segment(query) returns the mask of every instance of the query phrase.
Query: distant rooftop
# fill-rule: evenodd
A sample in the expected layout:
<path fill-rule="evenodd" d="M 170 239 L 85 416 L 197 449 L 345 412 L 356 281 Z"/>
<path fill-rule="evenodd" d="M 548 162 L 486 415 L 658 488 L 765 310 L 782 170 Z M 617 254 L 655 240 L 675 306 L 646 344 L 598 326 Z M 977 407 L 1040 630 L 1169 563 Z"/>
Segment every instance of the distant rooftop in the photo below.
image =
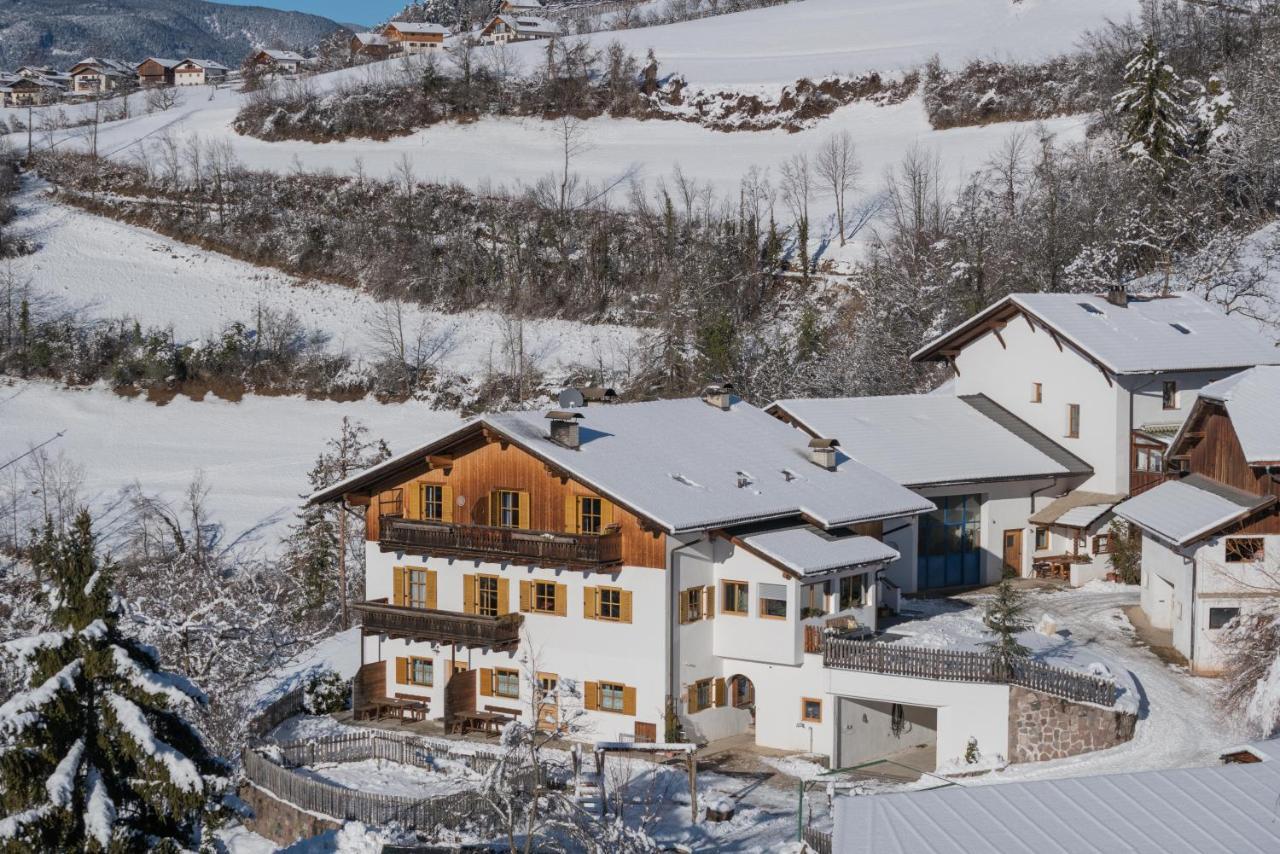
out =
<path fill-rule="evenodd" d="M 1187 292 L 1168 296 L 1131 296 L 1126 306 L 1113 305 L 1103 296 L 1066 293 L 1026 293 L 1009 295 L 916 351 L 911 357 L 915 362 L 942 359 L 944 350 L 960 348 L 983 333 L 988 323 L 1024 312 L 1116 374 L 1141 374 L 1161 371 L 1239 368 L 1262 364 L 1280 364 L 1280 350 L 1250 324 Z"/>

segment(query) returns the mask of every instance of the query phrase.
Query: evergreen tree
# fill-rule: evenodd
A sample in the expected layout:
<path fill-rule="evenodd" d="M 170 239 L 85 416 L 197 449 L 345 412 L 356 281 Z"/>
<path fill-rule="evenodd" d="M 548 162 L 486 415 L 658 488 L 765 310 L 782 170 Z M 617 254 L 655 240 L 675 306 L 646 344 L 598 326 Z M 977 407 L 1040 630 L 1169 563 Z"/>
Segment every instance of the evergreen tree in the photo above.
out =
<path fill-rule="evenodd" d="M 1115 111 L 1122 117 L 1124 133 L 1123 152 L 1130 160 L 1152 166 L 1162 174 L 1166 174 L 1171 164 L 1182 159 L 1189 138 L 1185 122 L 1185 109 L 1180 100 L 1180 80 L 1153 39 L 1148 38 L 1140 52 L 1128 62 L 1125 72 L 1125 87 L 1114 98 Z"/>
<path fill-rule="evenodd" d="M 338 502 L 321 506 L 305 503 L 299 511 L 289 541 L 286 560 L 297 576 L 306 594 L 303 610 L 322 615 L 335 605 L 342 627 L 348 626 L 349 575 L 346 564 L 348 510 Z M 384 441 L 367 438 L 368 428 L 344 416 L 337 437 L 329 440 L 308 475 L 311 492 L 322 490 L 390 457 L 390 450 Z"/>
<path fill-rule="evenodd" d="M 52 585 L 52 630 L 5 644 L 24 669 L 28 685 L 0 707 L 0 849 L 7 851 L 177 851 L 198 848 L 225 781 L 226 766 L 208 751 L 200 734 L 184 717 L 207 703 L 203 693 L 184 678 L 160 671 L 156 652 L 121 633 L 119 605 L 113 591 L 114 564 L 98 557 L 88 512 L 81 511 L 69 532 L 57 533 L 49 522 L 33 558 Z"/>
<path fill-rule="evenodd" d="M 1108 530 L 1109 547 L 1108 564 L 1123 584 L 1138 584 L 1141 580 L 1141 538 L 1138 532 L 1123 520 L 1113 518 Z"/>
<path fill-rule="evenodd" d="M 987 643 L 1006 666 L 1014 657 L 1026 657 L 1030 651 L 1016 640 L 1017 634 L 1031 627 L 1025 618 L 1026 604 L 1024 594 L 1006 578 L 997 587 L 994 598 L 987 604 L 984 616 L 984 624 L 996 634 L 996 638 Z"/>

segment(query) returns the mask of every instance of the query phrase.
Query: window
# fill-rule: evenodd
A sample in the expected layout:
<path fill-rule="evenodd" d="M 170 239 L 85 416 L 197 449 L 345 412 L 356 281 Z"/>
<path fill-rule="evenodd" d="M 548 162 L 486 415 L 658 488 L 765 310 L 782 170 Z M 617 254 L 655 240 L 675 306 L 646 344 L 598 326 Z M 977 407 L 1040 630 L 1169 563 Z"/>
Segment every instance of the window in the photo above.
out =
<path fill-rule="evenodd" d="M 499 602 L 499 578 L 495 576 L 482 575 L 475 578 L 475 614 L 482 616 L 496 617 L 500 615 Z"/>
<path fill-rule="evenodd" d="M 416 657 L 411 657 L 410 662 L 408 683 L 413 685 L 429 687 L 433 685 L 433 663 L 431 659 Z"/>
<path fill-rule="evenodd" d="M 708 708 L 712 705 L 713 693 L 713 681 L 710 679 L 704 679 L 696 682 L 694 688 L 696 704 L 696 710 L 702 710 Z"/>
<path fill-rule="evenodd" d="M 982 496 L 978 493 L 969 495 L 939 496 L 932 498 L 937 508 L 918 518 L 917 589 L 978 585 L 982 579 L 981 521 Z"/>
<path fill-rule="evenodd" d="M 521 493 L 511 490 L 498 490 L 495 496 L 495 502 L 494 525 L 501 527 L 517 528 L 524 527 Z"/>
<path fill-rule="evenodd" d="M 1080 408 L 1079 404 L 1067 404 L 1067 418 L 1066 437 L 1071 438 L 1078 438 L 1080 429 Z"/>
<path fill-rule="evenodd" d="M 558 688 L 558 675 L 549 673 L 537 673 L 537 682 L 539 698 L 553 697 L 556 693 Z"/>
<path fill-rule="evenodd" d="M 748 615 L 748 582 L 724 581 L 722 585 L 722 611 L 727 614 Z"/>
<path fill-rule="evenodd" d="M 1160 473 L 1164 470 L 1163 448 L 1152 446 L 1136 446 L 1134 450 L 1134 471 Z"/>
<path fill-rule="evenodd" d="M 532 611 L 542 613 L 557 613 L 557 586 L 555 582 L 543 581 L 533 581 L 532 586 Z"/>
<path fill-rule="evenodd" d="M 1170 325 L 1173 329 L 1181 334 L 1186 335 L 1191 334 L 1191 330 L 1186 326 L 1180 323 L 1174 322 L 1170 323 Z"/>
<path fill-rule="evenodd" d="M 822 702 L 820 699 L 808 698 L 802 698 L 802 720 L 806 722 L 819 723 L 822 721 Z"/>
<path fill-rule="evenodd" d="M 577 511 L 578 532 L 584 534 L 600 534 L 603 529 L 603 508 L 601 499 L 592 497 L 580 496 L 577 500 L 578 513 Z"/>
<path fill-rule="evenodd" d="M 623 712 L 625 707 L 625 688 L 622 684 L 602 682 L 599 685 L 599 709 L 603 711 Z"/>
<path fill-rule="evenodd" d="M 410 607 L 419 608 L 431 608 L 429 593 L 429 570 L 418 568 L 406 568 L 405 573 L 407 600 L 406 604 Z"/>
<path fill-rule="evenodd" d="M 842 611 L 862 606 L 862 591 L 863 585 L 861 576 L 847 576 L 839 579 L 838 610 Z"/>
<path fill-rule="evenodd" d="M 787 615 L 787 585 L 762 583 L 758 585 L 760 602 L 759 607 L 759 614 L 761 618 L 778 619 L 785 619 Z"/>
<path fill-rule="evenodd" d="M 1162 406 L 1164 410 L 1177 410 L 1179 407 L 1179 398 L 1176 381 L 1164 381 L 1162 389 Z"/>
<path fill-rule="evenodd" d="M 802 619 L 822 616 L 827 613 L 826 602 L 830 583 L 825 581 L 821 583 L 805 585 L 800 588 L 800 610 Z"/>
<path fill-rule="evenodd" d="M 1238 607 L 1209 608 L 1209 629 L 1221 629 L 1238 616 L 1240 611 Z"/>
<path fill-rule="evenodd" d="M 1043 399 L 1042 393 L 1043 389 L 1041 382 L 1032 382 L 1032 391 L 1031 402 L 1036 403 L 1041 403 Z"/>
<path fill-rule="evenodd" d="M 683 600 L 682 606 L 683 610 L 684 622 L 690 622 L 702 619 L 702 611 L 703 587 L 694 587 L 686 589 L 682 592 Z"/>
<path fill-rule="evenodd" d="M 1093 542 L 1093 555 L 1111 554 L 1111 542 L 1109 534 L 1103 533 L 1095 535 Z"/>
<path fill-rule="evenodd" d="M 1035 528 L 1035 550 L 1040 551 L 1048 550 L 1050 547 L 1050 536 L 1048 528 Z"/>
<path fill-rule="evenodd" d="M 1260 561 L 1264 558 L 1264 539 L 1260 537 L 1230 537 L 1225 540 L 1225 560 L 1229 563 L 1250 563 Z"/>
<path fill-rule="evenodd" d="M 493 695 L 502 697 L 519 698 L 519 671 L 515 669 L 495 668 L 493 672 Z"/>
<path fill-rule="evenodd" d="M 597 601 L 597 618 L 603 620 L 622 621 L 622 595 L 623 591 L 617 588 L 605 587 L 599 587 Z"/>
<path fill-rule="evenodd" d="M 445 507 L 444 486 L 437 484 L 421 484 L 421 517 L 425 520 L 443 521 L 445 517 Z"/>

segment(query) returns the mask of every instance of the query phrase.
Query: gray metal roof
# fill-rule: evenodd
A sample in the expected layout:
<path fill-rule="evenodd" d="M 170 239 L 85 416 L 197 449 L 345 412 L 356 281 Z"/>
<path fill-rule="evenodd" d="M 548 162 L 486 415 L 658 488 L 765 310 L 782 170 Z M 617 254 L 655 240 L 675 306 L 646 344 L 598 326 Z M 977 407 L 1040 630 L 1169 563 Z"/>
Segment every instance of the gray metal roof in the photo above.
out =
<path fill-rule="evenodd" d="M 1243 748 L 1263 761 L 1202 767 L 983 785 L 958 785 L 918 792 L 840 797 L 834 803 L 835 821 L 832 850 L 847 854 L 1109 854 L 1272 854 L 1280 849 L 1280 743 L 1266 740 Z"/>
<path fill-rule="evenodd" d="M 747 535 L 740 538 L 748 548 L 801 575 L 818 575 L 842 569 L 886 564 L 898 559 L 899 552 L 870 536 L 831 537 L 808 526 L 800 526 Z"/>
<path fill-rule="evenodd" d="M 1179 480 L 1167 481 L 1114 507 L 1115 514 L 1176 545 L 1186 545 L 1213 533 L 1274 501 L 1273 497 L 1255 495 L 1232 487 L 1199 474 L 1193 474 Z"/>

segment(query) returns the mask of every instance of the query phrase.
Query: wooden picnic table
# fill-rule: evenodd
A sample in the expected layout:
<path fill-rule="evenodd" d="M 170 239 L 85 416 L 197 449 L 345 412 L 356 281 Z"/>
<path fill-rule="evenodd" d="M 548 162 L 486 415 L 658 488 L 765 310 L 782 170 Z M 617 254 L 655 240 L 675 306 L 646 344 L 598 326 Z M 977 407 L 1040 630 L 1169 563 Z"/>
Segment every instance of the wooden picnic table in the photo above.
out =
<path fill-rule="evenodd" d="M 479 730 L 489 735 L 499 735 L 502 725 L 512 719 L 508 716 L 498 713 L 483 711 L 459 711 L 454 714 L 454 726 L 458 727 L 462 733 L 472 730 Z"/>
<path fill-rule="evenodd" d="M 361 705 L 355 712 L 354 717 L 358 720 L 362 719 L 375 720 L 391 717 L 397 717 L 402 720 L 421 721 L 426 719 L 429 708 L 429 704 L 425 701 L 383 697 L 371 700 Z"/>
<path fill-rule="evenodd" d="M 1048 578 L 1069 579 L 1072 564 L 1089 562 L 1087 557 L 1071 554 L 1063 554 L 1036 558 L 1033 563 L 1036 576 L 1040 578 Z"/>

